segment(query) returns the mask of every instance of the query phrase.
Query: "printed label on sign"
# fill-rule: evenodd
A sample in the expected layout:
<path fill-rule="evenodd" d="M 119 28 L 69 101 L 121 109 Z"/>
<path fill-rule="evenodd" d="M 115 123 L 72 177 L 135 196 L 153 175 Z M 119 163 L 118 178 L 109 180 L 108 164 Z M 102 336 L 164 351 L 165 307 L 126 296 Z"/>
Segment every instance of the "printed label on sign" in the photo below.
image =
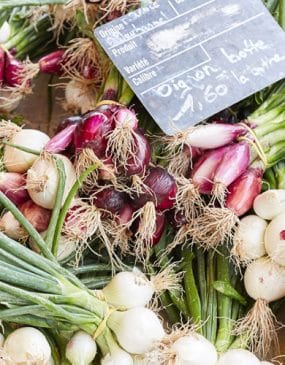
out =
<path fill-rule="evenodd" d="M 130 86 L 164 132 L 168 134 L 173 134 L 199 122 L 273 83 L 285 77 L 285 34 L 272 17 L 260 0 L 159 0 L 96 29 L 95 35 L 105 50 Z"/>

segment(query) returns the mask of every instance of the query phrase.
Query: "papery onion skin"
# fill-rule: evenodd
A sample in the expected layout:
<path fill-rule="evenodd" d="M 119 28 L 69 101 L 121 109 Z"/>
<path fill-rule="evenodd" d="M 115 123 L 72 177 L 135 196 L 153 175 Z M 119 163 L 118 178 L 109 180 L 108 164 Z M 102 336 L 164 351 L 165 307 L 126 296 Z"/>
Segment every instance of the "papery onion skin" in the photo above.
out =
<path fill-rule="evenodd" d="M 33 226 L 39 233 L 44 232 L 48 227 L 51 215 L 51 211 L 40 206 L 36 204 L 31 200 L 19 205 L 19 209 L 25 217 Z"/>
<path fill-rule="evenodd" d="M 26 189 L 26 180 L 24 176 L 24 175 L 18 173 L 10 172 L 0 172 L 0 191 L 4 193 L 7 197 L 9 199 L 17 206 L 25 202 L 30 199 L 28 193 Z"/>
<path fill-rule="evenodd" d="M 34 163 L 32 167 L 28 170 L 27 177 L 27 181 L 28 191 L 31 198 L 35 203 L 47 209 L 53 209 L 55 204 L 59 176 L 54 159 L 49 158 L 47 159 L 40 157 Z M 75 170 L 73 165 L 69 159 L 63 155 L 55 154 L 54 156 L 62 161 L 64 165 L 66 177 L 64 193 L 62 204 L 63 204 L 70 190 L 77 179 Z"/>
<path fill-rule="evenodd" d="M 101 209 L 106 210 L 114 214 L 116 214 L 120 212 L 123 208 L 126 202 L 127 197 L 125 193 L 117 191 L 112 187 L 107 187 L 104 189 L 102 189 L 96 193 L 96 190 L 92 196 L 92 203 L 97 207 Z"/>
<path fill-rule="evenodd" d="M 173 177 L 164 169 L 160 167 L 151 167 L 147 172 L 146 176 L 143 181 L 143 184 L 147 187 L 143 187 L 144 192 L 137 197 L 133 201 L 134 206 L 138 208 L 144 206 L 147 202 L 152 201 L 155 205 L 156 209 L 160 211 L 170 209 L 174 206 L 177 190 L 177 186 L 175 181 Z"/>
<path fill-rule="evenodd" d="M 13 147 L 6 145 L 4 149 L 4 164 L 6 168 L 9 172 L 13 172 L 24 173 L 29 169 L 38 157 L 37 155 L 30 153 L 25 152 Z M 28 148 L 36 151 L 40 153 L 43 149 L 50 139 L 46 134 L 40 131 L 31 129 L 22 129 L 14 134 L 14 135 L 9 142 L 15 145 Z"/>

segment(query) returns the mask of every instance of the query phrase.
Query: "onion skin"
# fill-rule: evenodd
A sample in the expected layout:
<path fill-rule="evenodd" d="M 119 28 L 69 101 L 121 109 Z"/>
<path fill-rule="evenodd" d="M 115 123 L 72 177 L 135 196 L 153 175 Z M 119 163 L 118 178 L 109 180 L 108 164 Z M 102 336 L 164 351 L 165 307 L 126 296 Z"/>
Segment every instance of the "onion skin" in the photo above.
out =
<path fill-rule="evenodd" d="M 260 362 L 256 356 L 250 352 L 246 350 L 242 349 L 234 349 L 232 350 L 228 350 L 226 353 L 222 354 L 216 365 L 260 365 Z"/>
<path fill-rule="evenodd" d="M 5 68 L 4 79 L 5 82 L 8 86 L 13 87 L 19 86 L 22 82 L 22 80 L 20 76 L 19 77 L 20 74 L 23 70 L 23 66 L 22 62 L 18 61 L 15 57 L 10 54 L 12 53 L 7 53 L 6 56 Z"/>
<path fill-rule="evenodd" d="M 76 130 L 77 126 L 76 124 L 71 124 L 58 133 L 53 137 L 50 140 L 46 145 L 45 147 L 45 151 L 46 151 L 53 154 L 55 153 L 59 153 L 65 150 L 70 147 L 73 142 L 75 130 Z"/>
<path fill-rule="evenodd" d="M 166 223 L 165 215 L 162 213 L 157 212 L 156 217 L 156 230 L 153 236 L 152 240 L 151 245 L 154 246 L 159 243 L 164 231 Z"/>
<path fill-rule="evenodd" d="M 134 210 L 130 204 L 125 204 L 117 213 L 115 218 L 118 225 L 124 225 L 129 223 L 130 222 L 131 222 L 134 211 Z"/>
<path fill-rule="evenodd" d="M 274 218 L 269 224 L 265 232 L 264 241 L 265 239 L 265 248 L 267 253 L 273 261 L 280 265 L 285 266 L 285 230 L 285 214 L 284 212 Z"/>
<path fill-rule="evenodd" d="M 31 200 L 28 201 L 19 206 L 19 209 L 26 218 L 33 226 L 39 233 L 46 231 L 48 227 L 51 215 L 51 211 L 47 209 L 41 207 L 36 204 Z"/>
<path fill-rule="evenodd" d="M 240 175 L 244 173 L 248 166 L 250 161 L 250 149 L 248 144 L 244 142 L 236 144 L 230 146 L 227 152 L 223 157 L 216 170 L 214 176 L 214 183 L 222 183 L 223 186 L 227 187 L 237 179 Z"/>
<path fill-rule="evenodd" d="M 281 189 L 271 189 L 264 192 L 256 197 L 253 204 L 253 208 L 256 214 L 262 218 L 268 220 L 272 220 L 281 213 L 285 211 L 285 190 Z"/>
<path fill-rule="evenodd" d="M 116 191 L 113 187 L 109 187 L 97 192 L 95 192 L 92 196 L 92 202 L 97 208 L 109 211 L 110 213 L 115 214 L 119 213 L 123 208 L 125 204 L 126 199 L 126 195 L 125 193 Z"/>
<path fill-rule="evenodd" d="M 138 128 L 138 120 L 135 113 L 131 110 L 127 108 L 119 108 L 117 112 L 115 113 L 114 117 L 115 127 L 119 127 L 118 128 L 122 127 L 126 124 L 133 130 Z"/>
<path fill-rule="evenodd" d="M 130 157 L 127 162 L 127 166 L 125 168 L 125 174 L 129 177 L 135 175 L 139 175 L 143 174 L 145 170 L 148 166 L 150 162 L 151 158 L 151 148 L 149 143 L 147 139 L 144 135 L 142 130 L 140 129 L 136 129 L 134 135 L 133 134 L 135 144 L 136 146 L 135 157 Z"/>
<path fill-rule="evenodd" d="M 215 149 L 227 145 L 231 143 L 238 137 L 242 135 L 246 134 L 246 129 L 240 125 L 234 125 L 219 123 L 213 123 L 211 124 L 201 125 L 194 128 L 188 134 L 186 142 L 190 145 L 197 148 L 208 149 Z"/>
<path fill-rule="evenodd" d="M 38 156 L 30 153 L 24 152 L 18 149 L 11 146 L 6 145 L 4 149 L 4 164 L 6 168 L 9 172 L 13 172 L 24 173 L 29 169 L 38 157 Z M 22 129 L 13 136 L 9 142 L 16 145 L 33 149 L 41 153 L 45 146 L 50 139 L 46 134 L 38 130 L 28 129 Z"/>
<path fill-rule="evenodd" d="M 58 50 L 53 52 L 52 52 L 45 56 L 40 59 L 39 62 L 40 71 L 43 73 L 54 75 L 61 76 L 64 74 L 64 69 L 62 68 L 62 64 L 64 60 L 64 55 L 65 51 L 63 50 Z"/>
<path fill-rule="evenodd" d="M 245 172 L 235 181 L 228 187 L 228 194 L 226 200 L 226 207 L 231 210 L 239 217 L 243 215 L 251 209 L 253 205 L 254 199 L 260 194 L 262 187 L 262 177 L 263 173 L 261 169 L 250 168 Z"/>
<path fill-rule="evenodd" d="M 184 225 L 188 223 L 188 222 L 184 214 L 180 211 L 176 211 L 176 209 L 173 209 L 166 212 L 166 214 L 167 220 L 169 224 L 176 229 L 178 229 Z"/>
<path fill-rule="evenodd" d="M 143 184 L 147 186 L 147 188 L 143 187 L 144 193 L 139 195 L 133 202 L 134 206 L 137 208 L 144 206 L 147 202 L 152 201 L 155 205 L 157 210 L 161 211 L 165 210 L 170 209 L 174 206 L 177 190 L 177 186 L 175 181 L 173 177 L 164 169 L 160 167 L 151 167 L 148 172 L 144 180 L 143 179 Z"/>
<path fill-rule="evenodd" d="M 81 121 L 78 125 L 74 135 L 74 143 L 76 151 L 81 150 L 85 148 L 91 148 L 94 152 L 98 158 L 106 158 L 107 140 L 106 136 L 113 128 L 113 124 L 104 114 L 97 112 L 93 112 L 88 114 L 88 116 Z"/>
<path fill-rule="evenodd" d="M 25 202 L 30 199 L 30 198 L 27 191 L 25 187 L 26 185 L 26 180 L 24 176 L 22 174 L 10 172 L 0 172 L 0 191 L 6 195 L 8 199 L 9 199 L 17 206 Z"/>
<path fill-rule="evenodd" d="M 5 53 L 2 47 L 0 47 L 0 88 L 2 85 L 4 80 L 5 66 L 5 57 L 6 59 Z"/>
<path fill-rule="evenodd" d="M 227 152 L 229 148 L 228 146 L 212 150 L 207 152 L 199 158 L 195 164 L 193 169 L 190 174 L 190 179 L 191 177 L 193 183 L 199 190 L 200 194 L 211 194 L 213 187 L 213 181 L 215 173 L 222 159 Z"/>

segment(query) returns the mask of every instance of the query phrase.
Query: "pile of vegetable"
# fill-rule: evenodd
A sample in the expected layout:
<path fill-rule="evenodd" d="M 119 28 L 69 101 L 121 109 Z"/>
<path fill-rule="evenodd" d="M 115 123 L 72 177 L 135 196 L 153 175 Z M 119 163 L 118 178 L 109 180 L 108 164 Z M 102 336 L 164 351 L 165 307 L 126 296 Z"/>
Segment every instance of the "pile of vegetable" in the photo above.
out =
<path fill-rule="evenodd" d="M 136 98 L 128 85 L 100 47 L 93 35 L 93 28 L 151 2 L 134 0 L 107 1 L 55 0 L 0 0 L 0 153 L 1 159 L 0 184 L 0 314 L 1 326 L 0 347 L 0 364 L 83 365 L 93 364 L 112 365 L 251 365 L 281 363 L 277 332 L 282 325 L 278 322 L 277 313 L 285 296 L 285 115 L 285 84 L 282 80 L 198 125 L 173 136 L 165 136 Z M 61 103 L 66 115 L 58 120 L 53 135 L 35 129 L 16 109 L 33 92 L 37 77 L 42 73 L 49 75 L 49 112 L 57 101 L 53 96 L 53 88 L 64 88 L 64 99 Z M 280 25 L 284 26 L 284 1 L 264 1 Z"/>

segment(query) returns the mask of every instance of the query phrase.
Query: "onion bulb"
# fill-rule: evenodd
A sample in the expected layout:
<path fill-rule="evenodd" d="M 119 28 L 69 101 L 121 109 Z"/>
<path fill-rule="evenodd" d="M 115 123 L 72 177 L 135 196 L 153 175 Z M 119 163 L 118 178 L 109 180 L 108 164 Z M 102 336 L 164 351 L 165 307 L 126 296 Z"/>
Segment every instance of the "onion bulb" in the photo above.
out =
<path fill-rule="evenodd" d="M 275 217 L 270 223 L 267 228 L 265 232 L 265 247 L 266 251 L 271 258 L 280 265 L 285 266 L 285 212 Z"/>
<path fill-rule="evenodd" d="M 136 308 L 123 312 L 113 312 L 108 321 L 108 326 L 112 329 L 116 336 L 118 341 L 122 348 L 131 354 L 143 354 L 151 350 L 157 342 L 162 340 L 165 335 L 163 327 L 159 319 L 154 312 L 149 309 L 141 307 Z"/>
<path fill-rule="evenodd" d="M 4 149 L 4 164 L 6 168 L 9 172 L 13 172 L 24 173 L 30 168 L 38 157 L 37 155 L 25 152 L 17 148 L 6 145 Z M 40 131 L 31 129 L 21 129 L 15 133 L 9 141 L 9 143 L 22 147 L 31 149 L 36 151 L 41 152 L 49 140 L 50 138 L 44 133 Z"/>
<path fill-rule="evenodd" d="M 37 204 L 47 209 L 53 209 L 55 204 L 57 192 L 58 182 L 58 173 L 55 161 L 51 158 L 39 157 L 34 163 L 27 173 L 27 186 L 29 194 L 32 200 Z M 74 168 L 70 160 L 66 157 L 62 155 L 57 154 L 53 156 L 58 158 L 62 161 L 64 165 L 66 178 L 65 185 L 64 194 L 62 204 L 63 204 L 71 188 L 76 180 L 76 173 Z"/>
<path fill-rule="evenodd" d="M 143 273 L 134 267 L 133 271 L 127 272 L 121 272 L 115 275 L 108 284 L 102 291 L 106 301 L 111 304 L 118 308 L 127 309 L 138 307 L 146 306 L 150 301 L 153 295 L 155 290 L 153 285 Z"/>
<path fill-rule="evenodd" d="M 87 365 L 91 364 L 95 357 L 97 352 L 97 347 L 96 343 L 92 337 L 87 333 L 83 331 L 79 331 L 74 334 L 68 343 L 66 347 L 66 351 L 65 355 L 72 365 Z"/>
<path fill-rule="evenodd" d="M 0 220 L 0 231 L 1 231 L 11 238 L 18 241 L 26 237 L 27 237 L 25 230 L 23 228 L 13 215 L 11 212 L 5 212 L 2 216 Z"/>
<path fill-rule="evenodd" d="M 263 361 L 259 364 L 264 365 L 275 365 L 271 362 L 265 361 Z"/>
<path fill-rule="evenodd" d="M 125 351 L 119 348 L 120 347 L 115 347 L 115 348 L 110 350 L 112 351 L 104 357 L 101 361 L 101 365 L 133 365 L 133 360 L 131 356 Z"/>
<path fill-rule="evenodd" d="M 175 357 L 174 365 L 215 365 L 217 361 L 218 357 L 217 352 L 213 344 L 201 335 L 197 334 L 192 334 L 185 336 L 181 337 L 172 344 L 170 351 Z"/>
<path fill-rule="evenodd" d="M 265 192 L 259 195 L 255 198 L 253 207 L 256 214 L 262 218 L 267 220 L 271 220 L 279 214 L 285 210 L 285 190 L 272 189 Z"/>
<path fill-rule="evenodd" d="M 254 215 L 250 215 L 241 219 L 237 230 L 234 236 L 233 245 L 233 253 L 240 261 L 244 262 L 248 262 L 255 259 L 262 257 L 266 254 L 264 242 L 264 236 L 267 225 L 266 221 L 258 216 Z"/>
<path fill-rule="evenodd" d="M 49 363 L 51 356 L 51 349 L 49 344 L 45 336 L 38 330 L 34 328 L 30 327 L 22 327 L 9 334 L 4 344 L 4 350 L 15 365 L 17 364 L 21 365 L 30 363 L 31 364 L 39 364 L 46 365 Z"/>
<path fill-rule="evenodd" d="M 230 350 L 223 354 L 221 356 L 217 363 L 217 365 L 260 365 L 260 362 L 256 356 L 252 353 L 246 350 L 240 349 L 232 349 L 234 350 Z"/>

